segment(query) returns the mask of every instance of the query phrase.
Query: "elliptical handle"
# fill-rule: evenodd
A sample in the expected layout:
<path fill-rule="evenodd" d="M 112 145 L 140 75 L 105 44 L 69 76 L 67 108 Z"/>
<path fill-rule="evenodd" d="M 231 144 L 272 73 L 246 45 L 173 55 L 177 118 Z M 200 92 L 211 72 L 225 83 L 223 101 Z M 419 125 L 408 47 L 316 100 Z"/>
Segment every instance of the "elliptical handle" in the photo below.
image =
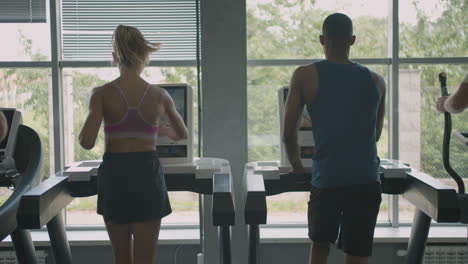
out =
<path fill-rule="evenodd" d="M 458 194 L 465 194 L 465 186 L 463 180 L 451 166 L 450 163 L 450 144 L 452 125 L 451 114 L 445 111 L 444 116 L 445 122 L 443 140 L 443 161 L 444 167 L 450 176 L 456 181 L 458 188 Z M 444 71 L 439 74 L 439 79 L 441 91 L 441 96 L 448 96 L 447 81 L 447 77 Z"/>
<path fill-rule="evenodd" d="M 448 96 L 447 81 L 447 77 L 445 72 L 440 72 L 438 78 L 439 76 L 439 80 L 441 87 L 441 95 L 444 96 Z"/>

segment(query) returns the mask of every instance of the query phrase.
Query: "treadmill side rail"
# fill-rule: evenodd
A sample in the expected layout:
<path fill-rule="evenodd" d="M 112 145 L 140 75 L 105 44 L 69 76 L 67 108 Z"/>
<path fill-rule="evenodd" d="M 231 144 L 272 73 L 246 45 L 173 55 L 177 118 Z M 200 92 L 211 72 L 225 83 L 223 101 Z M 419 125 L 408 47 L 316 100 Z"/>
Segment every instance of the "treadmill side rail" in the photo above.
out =
<path fill-rule="evenodd" d="M 213 178 L 213 201 L 212 208 L 213 224 L 216 226 L 231 226 L 235 224 L 235 209 L 232 192 L 230 174 L 215 174 Z"/>
<path fill-rule="evenodd" d="M 18 224 L 21 228 L 28 229 L 39 229 L 45 225 L 73 200 L 73 198 L 68 191 L 67 185 L 68 181 L 67 177 L 51 177 L 25 194 L 21 199 L 17 216 Z"/>
<path fill-rule="evenodd" d="M 458 195 L 455 189 L 422 172 L 412 171 L 414 172 L 408 173 L 408 186 L 402 196 L 424 213 L 429 216 L 435 221 L 448 223 L 453 222 L 459 222 L 460 216 L 460 211 L 458 207 Z"/>

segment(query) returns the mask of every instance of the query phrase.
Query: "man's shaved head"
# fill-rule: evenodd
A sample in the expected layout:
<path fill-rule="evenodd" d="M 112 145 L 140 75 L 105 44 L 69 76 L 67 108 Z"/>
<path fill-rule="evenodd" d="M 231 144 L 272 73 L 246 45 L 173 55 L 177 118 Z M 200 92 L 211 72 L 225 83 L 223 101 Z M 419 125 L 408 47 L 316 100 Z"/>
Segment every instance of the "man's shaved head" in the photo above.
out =
<path fill-rule="evenodd" d="M 352 21 L 347 15 L 340 13 L 335 13 L 330 15 L 324 20 L 322 30 L 322 34 L 328 38 L 332 40 L 345 40 L 350 39 L 353 35 L 353 26 Z"/>

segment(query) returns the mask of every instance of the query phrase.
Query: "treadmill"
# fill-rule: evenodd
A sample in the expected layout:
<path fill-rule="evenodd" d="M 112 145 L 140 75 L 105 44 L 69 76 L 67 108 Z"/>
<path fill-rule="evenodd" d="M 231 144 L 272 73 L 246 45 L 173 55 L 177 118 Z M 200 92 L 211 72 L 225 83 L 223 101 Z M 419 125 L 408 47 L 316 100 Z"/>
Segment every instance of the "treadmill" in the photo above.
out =
<path fill-rule="evenodd" d="M 11 108 L 0 108 L 0 110 L 5 116 L 8 122 L 9 129 L 7 137 L 0 144 L 0 187 L 7 188 L 12 188 L 14 191 L 0 208 L 0 242 L 10 234 L 14 246 L 17 258 L 19 263 L 23 263 L 32 264 L 37 263 L 33 243 L 29 231 L 19 226 L 16 217 L 21 197 L 42 180 L 41 168 L 42 160 L 42 147 L 40 139 L 37 133 L 29 127 L 22 124 L 21 112 Z"/>
<path fill-rule="evenodd" d="M 449 173 L 458 185 L 458 191 L 429 175 L 411 168 L 399 160 L 381 160 L 380 172 L 383 194 L 401 195 L 416 207 L 405 263 L 410 264 L 423 264 L 424 252 L 431 222 L 433 220 L 440 223 L 457 223 L 468 224 L 468 195 L 465 194 L 463 181 L 450 166 L 449 159 L 449 148 L 451 128 L 450 114 L 445 113 L 444 154 L 444 165 Z M 244 171 L 244 205 L 245 223 L 248 227 L 249 249 L 249 264 L 259 264 L 259 250 L 260 240 L 259 225 L 267 223 L 267 213 L 266 196 L 289 192 L 310 192 L 310 185 L 308 181 L 309 175 L 297 175 L 289 173 L 290 167 L 285 162 L 273 161 L 259 161 L 246 164 Z M 457 132 L 453 134 L 464 144 L 468 146 L 468 133 Z M 440 77 L 443 94 L 447 94 L 445 77 L 442 73 Z"/>
<path fill-rule="evenodd" d="M 230 165 L 227 160 L 214 158 L 192 158 L 192 136 L 190 132 L 187 140 L 173 141 L 166 137 L 159 137 L 157 149 L 164 173 L 166 185 L 169 191 L 188 191 L 200 194 L 202 199 L 200 203 L 200 237 L 204 263 L 198 264 L 230 264 L 232 260 L 231 251 L 231 227 L 234 223 L 235 217 Z M 97 194 L 97 173 L 101 160 L 91 160 L 89 161 L 81 161 L 70 164 L 63 170 L 23 195 L 20 203 L 17 217 L 19 226 L 26 229 L 37 229 L 46 225 L 56 262 L 62 264 L 72 264 L 72 257 L 62 218 L 62 211 L 75 197 L 89 197 Z M 189 131 L 192 131 L 192 88 L 185 84 L 163 84 L 158 86 L 166 89 L 175 102 L 177 110 L 181 115 Z M 214 226 L 218 227 L 216 231 L 203 232 Z M 215 249 L 219 244 L 220 253 Z"/>

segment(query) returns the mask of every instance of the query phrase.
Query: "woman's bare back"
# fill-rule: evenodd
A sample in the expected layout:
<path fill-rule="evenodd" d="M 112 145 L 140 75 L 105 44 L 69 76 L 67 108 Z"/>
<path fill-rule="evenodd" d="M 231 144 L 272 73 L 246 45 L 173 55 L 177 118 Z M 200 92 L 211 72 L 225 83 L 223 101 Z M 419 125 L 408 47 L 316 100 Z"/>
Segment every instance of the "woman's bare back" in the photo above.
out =
<path fill-rule="evenodd" d="M 101 87 L 99 92 L 102 94 L 102 99 L 103 118 L 105 124 L 114 124 L 122 120 L 127 114 L 129 107 L 137 107 L 139 113 L 142 119 L 149 124 L 158 126 L 161 118 L 164 114 L 164 92 L 162 88 L 149 84 L 143 80 L 127 81 L 120 78 Z M 127 152 L 156 151 L 157 138 L 112 138 L 106 136 L 106 145 L 105 147 L 107 152 Z M 146 95 L 144 91 L 148 88 Z M 119 86 L 122 92 L 119 91 Z"/>

